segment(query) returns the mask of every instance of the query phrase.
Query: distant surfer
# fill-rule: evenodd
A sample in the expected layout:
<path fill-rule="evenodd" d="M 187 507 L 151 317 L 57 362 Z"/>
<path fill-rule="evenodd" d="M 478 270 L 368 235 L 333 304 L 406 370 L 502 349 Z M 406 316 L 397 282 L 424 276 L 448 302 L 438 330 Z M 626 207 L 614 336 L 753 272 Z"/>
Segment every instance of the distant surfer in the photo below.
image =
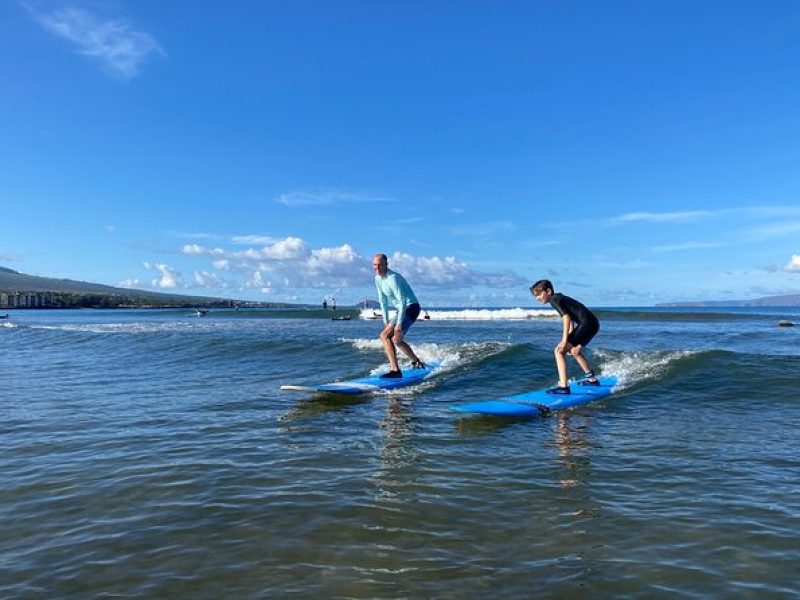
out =
<path fill-rule="evenodd" d="M 403 276 L 389 269 L 387 256 L 383 254 L 377 254 L 373 256 L 372 266 L 375 274 L 375 283 L 383 321 L 385 326 L 380 335 L 387 357 L 390 363 L 390 371 L 380 376 L 384 378 L 401 378 L 402 374 L 397 359 L 396 347 L 400 348 L 407 357 L 411 359 L 413 368 L 425 368 L 424 364 L 416 355 L 410 346 L 403 339 L 404 335 L 417 319 L 420 313 L 421 308 L 411 287 Z M 389 321 L 388 304 L 390 300 L 398 312 L 394 323 Z"/>
<path fill-rule="evenodd" d="M 595 373 L 582 353 L 583 348 L 592 340 L 599 330 L 599 322 L 596 316 L 584 305 L 571 297 L 558 293 L 554 293 L 552 283 L 548 280 L 542 279 L 531 286 L 530 290 L 533 296 L 542 304 L 550 303 L 561 317 L 563 327 L 561 339 L 554 351 L 559 378 L 559 385 L 546 391 L 550 394 L 571 394 L 568 378 L 568 371 L 566 357 L 567 352 L 573 357 L 585 373 L 585 378 L 579 381 L 577 385 L 600 385 Z"/>

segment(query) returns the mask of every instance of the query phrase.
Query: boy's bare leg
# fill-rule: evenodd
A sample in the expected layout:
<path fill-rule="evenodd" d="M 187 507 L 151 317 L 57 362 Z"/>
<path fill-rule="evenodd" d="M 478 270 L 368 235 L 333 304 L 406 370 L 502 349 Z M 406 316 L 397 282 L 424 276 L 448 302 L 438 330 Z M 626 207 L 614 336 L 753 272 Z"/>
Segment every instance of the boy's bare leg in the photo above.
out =
<path fill-rule="evenodd" d="M 582 346 L 574 346 L 570 351 L 571 354 L 576 361 L 579 365 L 585 374 L 589 374 L 592 370 L 591 366 L 586 359 L 582 354 Z"/>
<path fill-rule="evenodd" d="M 565 353 L 560 351 L 557 346 L 554 353 L 559 377 L 559 386 L 564 387 L 568 387 L 568 373 L 567 364 L 565 356 Z"/>

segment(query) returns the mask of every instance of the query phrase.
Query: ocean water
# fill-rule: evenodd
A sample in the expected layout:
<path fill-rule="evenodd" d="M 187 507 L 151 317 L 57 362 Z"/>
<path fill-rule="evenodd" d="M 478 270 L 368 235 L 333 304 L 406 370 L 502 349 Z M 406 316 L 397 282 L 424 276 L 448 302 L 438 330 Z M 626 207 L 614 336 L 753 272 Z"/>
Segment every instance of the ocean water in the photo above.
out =
<path fill-rule="evenodd" d="M 281 384 L 308 384 L 365 375 L 388 367 L 377 338 L 381 324 L 354 310 L 349 321 L 335 321 L 323 310 L 214 311 L 200 318 L 187 311 L 14 311 L 0 325 L 0 598 L 605 598 L 798 598 L 800 592 L 800 327 L 778 327 L 780 319 L 800 323 L 799 309 L 702 310 L 606 309 L 598 311 L 603 328 L 586 353 L 598 370 L 621 377 L 621 390 L 601 402 L 540 419 L 503 419 L 462 415 L 449 409 L 453 403 L 494 398 L 555 383 L 552 350 L 561 332 L 553 312 L 524 308 L 490 310 L 435 309 L 411 329 L 408 339 L 424 360 L 442 361 L 438 375 L 416 388 L 358 398 L 279 391 Z"/>

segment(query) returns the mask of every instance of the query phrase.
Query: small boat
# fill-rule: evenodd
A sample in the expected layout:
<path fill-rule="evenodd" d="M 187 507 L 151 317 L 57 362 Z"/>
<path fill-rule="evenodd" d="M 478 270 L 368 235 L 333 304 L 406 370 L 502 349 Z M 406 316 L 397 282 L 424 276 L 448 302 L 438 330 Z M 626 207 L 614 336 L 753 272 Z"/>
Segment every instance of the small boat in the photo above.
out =
<path fill-rule="evenodd" d="M 9 314 L 4 314 L 6 315 L 0 315 L 0 319 L 7 319 L 9 318 Z"/>
<path fill-rule="evenodd" d="M 196 309 L 195 315 L 199 317 L 207 315 L 209 311 L 205 309 Z"/>
<path fill-rule="evenodd" d="M 348 321 L 352 319 L 351 315 L 341 315 L 343 316 L 332 317 L 331 321 L 332 320 L 337 321 Z"/>

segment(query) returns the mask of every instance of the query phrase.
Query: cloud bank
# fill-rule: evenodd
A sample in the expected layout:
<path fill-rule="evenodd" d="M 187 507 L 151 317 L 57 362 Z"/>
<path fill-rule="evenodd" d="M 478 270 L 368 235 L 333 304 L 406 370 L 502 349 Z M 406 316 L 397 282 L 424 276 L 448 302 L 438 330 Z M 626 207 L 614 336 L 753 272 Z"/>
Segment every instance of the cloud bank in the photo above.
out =
<path fill-rule="evenodd" d="M 218 247 L 205 247 L 195 243 L 183 245 L 181 253 L 189 257 L 207 259 L 216 273 L 202 272 L 202 276 L 195 272 L 194 284 L 206 283 L 219 289 L 237 287 L 241 290 L 256 289 L 265 294 L 290 289 L 294 292 L 336 288 L 371 289 L 374 274 L 371 268 L 371 256 L 362 255 L 349 244 L 332 247 L 313 248 L 301 238 L 287 237 L 257 247 L 235 250 Z M 465 289 L 484 286 L 504 288 L 525 285 L 528 281 L 512 271 L 490 272 L 479 272 L 453 257 L 427 257 L 398 252 L 389 257 L 389 265 L 409 279 L 414 287 L 444 290 Z M 162 271 L 159 287 L 173 280 L 179 280 L 179 273 Z M 237 284 L 230 283 L 231 279 L 237 280 Z"/>

